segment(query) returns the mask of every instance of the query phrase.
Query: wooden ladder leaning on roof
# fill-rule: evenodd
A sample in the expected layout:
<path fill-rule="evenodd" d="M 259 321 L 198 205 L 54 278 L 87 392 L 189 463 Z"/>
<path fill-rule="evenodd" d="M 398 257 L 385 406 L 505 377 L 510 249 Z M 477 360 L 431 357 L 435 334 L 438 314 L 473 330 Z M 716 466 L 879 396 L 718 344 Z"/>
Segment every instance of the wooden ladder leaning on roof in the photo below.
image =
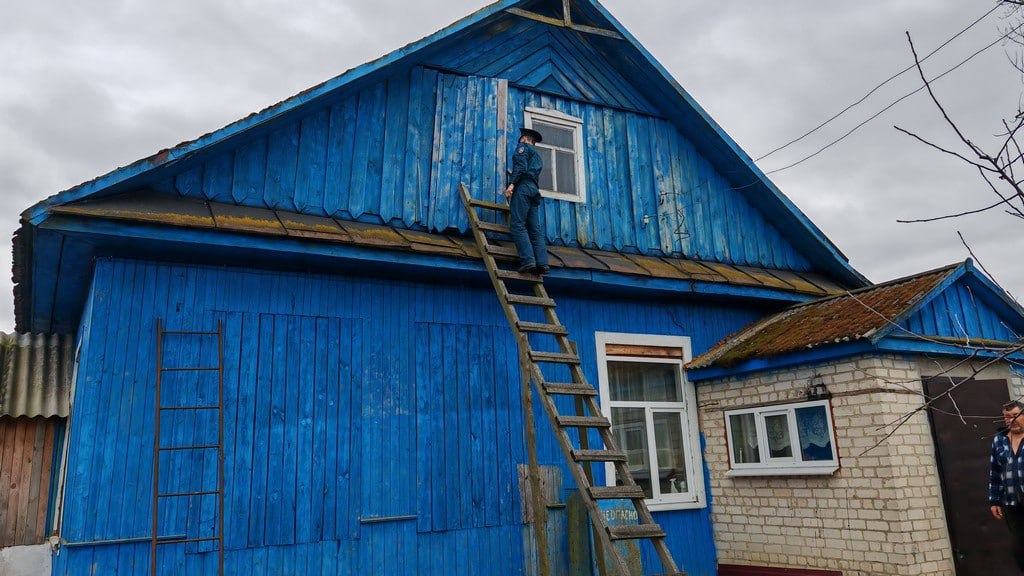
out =
<path fill-rule="evenodd" d="M 597 401 L 598 393 L 585 377 L 574 343 L 568 339 L 568 330 L 560 323 L 555 311 L 556 303 L 547 295 L 542 276 L 498 268 L 497 258 L 517 264 L 519 260 L 514 249 L 489 242 L 487 233 L 509 235 L 509 226 L 481 221 L 475 209 L 493 210 L 508 218 L 509 206 L 471 198 L 467 186 L 460 183 L 459 194 L 466 210 L 475 240 L 520 350 L 521 368 L 534 382 L 537 392 L 593 524 L 598 554 L 604 549 L 611 563 L 611 573 L 617 576 L 630 576 L 627 563 L 615 541 L 650 539 L 659 557 L 666 576 L 686 576 L 677 568 L 665 541 L 666 534 L 654 520 L 645 503 L 644 491 L 634 480 L 628 468 L 626 454 L 618 449 L 612 433 L 610 421 L 603 416 Z M 637 512 L 639 525 L 609 525 L 599 507 L 597 500 L 631 500 Z M 595 462 L 613 462 L 621 486 L 594 486 L 591 465 Z M 567 364 L 572 376 L 572 383 L 547 382 L 539 364 Z M 529 334 L 543 334 L 555 337 L 561 353 L 535 351 L 531 348 Z M 521 322 L 515 306 L 534 306 L 543 309 L 546 323 Z M 572 396 L 575 400 L 575 415 L 562 415 L 558 411 L 552 396 Z M 506 284 L 509 280 L 532 286 L 533 296 L 513 294 Z M 587 429 L 597 429 L 605 449 L 588 449 Z M 570 427 L 578 429 L 580 445 L 577 449 L 567 431 Z M 532 416 L 527 414 L 526 433 L 532 436 Z M 536 461 L 531 453 L 531 476 L 535 473 Z M 541 553 L 542 571 L 546 566 L 545 554 Z"/>

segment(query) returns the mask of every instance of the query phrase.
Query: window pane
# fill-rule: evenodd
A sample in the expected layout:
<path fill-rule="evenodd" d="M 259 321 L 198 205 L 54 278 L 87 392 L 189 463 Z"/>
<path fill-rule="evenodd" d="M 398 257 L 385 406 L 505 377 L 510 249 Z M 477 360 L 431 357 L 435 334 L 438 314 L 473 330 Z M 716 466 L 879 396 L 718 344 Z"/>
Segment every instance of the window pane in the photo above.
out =
<path fill-rule="evenodd" d="M 768 442 L 769 454 L 770 458 L 788 458 L 793 456 L 790 438 L 788 420 L 788 415 L 784 414 L 778 414 L 765 417 L 765 424 Z"/>
<path fill-rule="evenodd" d="M 760 462 L 759 447 L 754 414 L 749 413 L 729 416 L 731 431 L 733 459 L 735 463 L 740 464 Z"/>
<path fill-rule="evenodd" d="M 541 145 L 555 146 L 572 150 L 575 149 L 572 129 L 554 125 L 541 121 L 533 120 L 533 128 L 542 134 L 543 139 Z"/>
<path fill-rule="evenodd" d="M 627 465 L 636 483 L 643 488 L 648 499 L 653 497 L 645 415 L 644 408 L 616 408 L 612 407 L 612 423 L 614 432 L 620 447 L 625 453 L 627 457 Z"/>
<path fill-rule="evenodd" d="M 661 494 L 683 493 L 688 492 L 688 479 L 686 474 L 684 440 L 681 415 L 679 412 L 654 412 L 653 417 L 655 432 L 656 451 L 660 488 Z"/>
<path fill-rule="evenodd" d="M 553 152 L 551 149 L 539 148 L 537 150 L 540 155 L 544 165 L 540 175 L 539 188 L 546 190 L 553 190 L 554 176 L 554 169 Z"/>
<path fill-rule="evenodd" d="M 556 169 L 557 179 L 555 191 L 563 192 L 573 194 L 577 194 L 576 181 L 576 175 L 575 154 L 561 151 L 557 151 L 556 155 L 557 171 Z"/>
<path fill-rule="evenodd" d="M 831 434 L 829 430 L 825 406 L 814 406 L 810 407 L 800 408 L 795 410 L 802 457 L 803 461 L 830 461 L 834 459 Z"/>
<path fill-rule="evenodd" d="M 665 364 L 609 361 L 607 364 L 610 389 L 610 400 L 615 401 L 678 402 L 682 401 L 679 379 L 679 366 L 674 364 Z"/>

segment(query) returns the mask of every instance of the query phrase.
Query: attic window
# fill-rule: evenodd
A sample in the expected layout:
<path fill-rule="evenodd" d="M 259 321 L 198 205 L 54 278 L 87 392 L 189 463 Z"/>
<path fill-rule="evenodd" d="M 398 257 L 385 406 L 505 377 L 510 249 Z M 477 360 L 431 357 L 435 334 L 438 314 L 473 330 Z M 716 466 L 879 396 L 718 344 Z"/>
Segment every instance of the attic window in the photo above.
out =
<path fill-rule="evenodd" d="M 544 166 L 539 183 L 542 196 L 558 200 L 577 202 L 585 202 L 585 166 L 583 154 L 583 120 L 553 110 L 527 107 L 525 115 L 525 126 L 541 133 L 543 141 L 535 146 L 544 161 Z"/>

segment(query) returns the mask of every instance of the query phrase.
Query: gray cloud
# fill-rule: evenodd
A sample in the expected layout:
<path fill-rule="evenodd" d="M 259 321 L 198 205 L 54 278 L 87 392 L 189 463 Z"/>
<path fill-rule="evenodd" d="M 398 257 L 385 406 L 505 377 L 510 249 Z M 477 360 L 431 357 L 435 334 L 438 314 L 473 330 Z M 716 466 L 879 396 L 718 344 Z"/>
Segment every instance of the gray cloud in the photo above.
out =
<path fill-rule="evenodd" d="M 86 3 L 58 0 L 5 6 L 0 37 L 0 236 L 10 237 L 19 213 L 37 200 L 186 139 L 194 138 L 430 33 L 482 6 L 467 0 L 238 1 L 215 0 L 154 3 L 107 0 Z M 796 0 L 681 3 L 650 0 L 607 0 L 605 4 L 753 157 L 758 156 L 824 119 L 911 60 L 902 31 L 910 29 L 923 52 L 932 49 L 992 5 L 951 0 L 881 0 L 869 3 L 801 2 Z M 1016 264 L 1024 245 L 1023 224 L 998 212 L 937 224 L 899 225 L 895 219 L 931 216 L 984 205 L 992 195 L 970 170 L 894 131 L 895 123 L 947 144 L 954 141 L 933 107 L 919 93 L 819 157 L 771 177 L 872 280 L 884 280 L 966 258 L 955 232 L 960 229 L 997 280 L 1015 294 L 1024 295 L 1024 267 Z M 992 141 L 1001 117 L 1016 107 L 1022 86 L 996 47 L 936 84 L 950 110 L 977 141 Z M 917 84 L 909 73 L 827 130 L 760 163 L 766 171 L 783 166 L 826 143 Z M 994 15 L 929 61 L 928 70 L 939 73 L 998 35 L 999 20 Z M 13 328 L 10 296 L 0 296 L 0 330 Z M 11 294 L 7 273 L 2 273 L 0 295 Z M 0 266 L 10 270 L 9 251 L 0 249 Z"/>

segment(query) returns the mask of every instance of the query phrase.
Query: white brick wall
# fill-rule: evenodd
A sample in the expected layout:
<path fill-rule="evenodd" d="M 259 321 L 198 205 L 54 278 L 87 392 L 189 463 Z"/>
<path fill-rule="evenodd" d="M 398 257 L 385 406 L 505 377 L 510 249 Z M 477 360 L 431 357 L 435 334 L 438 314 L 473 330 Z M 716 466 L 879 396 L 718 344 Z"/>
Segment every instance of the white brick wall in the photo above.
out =
<path fill-rule="evenodd" d="M 915 414 L 889 438 L 876 447 L 895 422 L 921 405 L 921 380 L 915 360 L 889 356 L 857 358 L 813 367 L 759 374 L 738 380 L 704 382 L 697 387 L 702 429 L 707 439 L 706 459 L 711 474 L 712 513 L 720 563 L 841 570 L 847 576 L 954 575 L 930 427 L 923 411 Z M 732 478 L 725 476 L 729 468 L 723 411 L 783 400 L 803 401 L 809 378 L 820 376 L 833 396 L 832 403 L 841 467 L 833 476 Z"/>

